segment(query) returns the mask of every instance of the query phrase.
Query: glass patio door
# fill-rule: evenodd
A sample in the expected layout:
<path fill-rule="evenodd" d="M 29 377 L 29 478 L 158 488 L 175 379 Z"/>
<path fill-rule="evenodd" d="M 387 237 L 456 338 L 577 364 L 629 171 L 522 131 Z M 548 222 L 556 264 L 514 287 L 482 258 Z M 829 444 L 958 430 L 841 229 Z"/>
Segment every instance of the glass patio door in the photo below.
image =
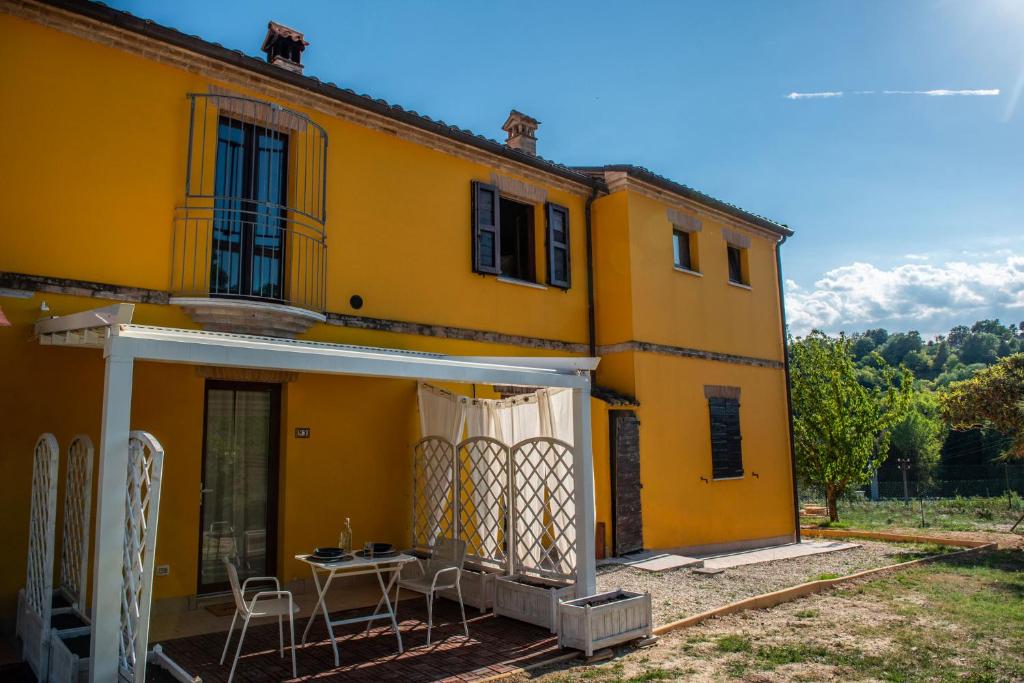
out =
<path fill-rule="evenodd" d="M 200 594 L 228 590 L 228 583 L 222 559 L 226 558 L 235 564 L 241 577 L 275 575 L 276 514 L 280 389 L 278 385 L 208 380 L 206 387 L 204 449 L 201 491 L 201 517 L 198 590 Z"/>

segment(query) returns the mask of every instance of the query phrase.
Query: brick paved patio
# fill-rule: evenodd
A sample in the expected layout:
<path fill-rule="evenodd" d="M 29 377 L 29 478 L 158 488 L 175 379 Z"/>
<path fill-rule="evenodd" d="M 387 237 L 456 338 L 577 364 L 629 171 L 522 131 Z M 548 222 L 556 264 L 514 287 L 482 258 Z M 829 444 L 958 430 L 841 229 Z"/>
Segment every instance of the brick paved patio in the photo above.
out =
<path fill-rule="evenodd" d="M 464 637 L 457 603 L 441 599 L 435 605 L 432 645 L 426 647 L 426 611 L 424 598 L 402 600 L 399 615 L 405 652 L 398 656 L 396 639 L 384 622 L 377 622 L 368 635 L 364 635 L 365 625 L 353 624 L 336 628 L 341 666 L 334 667 L 333 652 L 320 614 L 315 621 L 306 644 L 297 646 L 298 680 L 337 681 L 463 681 L 478 680 L 553 656 L 558 650 L 556 638 L 543 629 L 489 614 L 481 616 L 476 609 L 467 609 L 470 637 Z M 279 657 L 277 623 L 273 621 L 249 627 L 234 681 L 268 681 L 291 680 L 290 657 L 286 649 L 284 660 Z M 230 657 L 237 642 L 237 629 L 224 667 L 218 664 L 226 634 L 216 633 L 162 641 L 166 653 L 191 674 L 200 676 L 205 683 L 226 681 L 230 666 Z M 366 609 L 332 613 L 333 620 L 366 613 Z M 307 618 L 296 620 L 296 638 L 300 640 Z"/>

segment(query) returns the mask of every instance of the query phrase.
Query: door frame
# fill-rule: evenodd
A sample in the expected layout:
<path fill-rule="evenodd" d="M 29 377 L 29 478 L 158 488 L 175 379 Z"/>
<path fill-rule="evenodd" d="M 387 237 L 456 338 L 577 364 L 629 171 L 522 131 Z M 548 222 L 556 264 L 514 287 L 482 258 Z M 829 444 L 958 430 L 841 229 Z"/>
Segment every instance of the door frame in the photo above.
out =
<path fill-rule="evenodd" d="M 210 389 L 249 390 L 269 391 L 271 400 L 269 434 L 266 542 L 266 576 L 276 576 L 278 567 L 278 513 L 280 474 L 281 396 L 281 384 L 273 383 L 212 379 L 205 379 L 203 391 L 202 445 L 200 471 L 200 500 L 198 520 L 196 595 L 204 595 L 228 592 L 231 586 L 228 582 L 206 585 L 202 585 L 203 543 L 204 524 L 203 517 L 205 468 L 207 461 L 208 398 Z"/>

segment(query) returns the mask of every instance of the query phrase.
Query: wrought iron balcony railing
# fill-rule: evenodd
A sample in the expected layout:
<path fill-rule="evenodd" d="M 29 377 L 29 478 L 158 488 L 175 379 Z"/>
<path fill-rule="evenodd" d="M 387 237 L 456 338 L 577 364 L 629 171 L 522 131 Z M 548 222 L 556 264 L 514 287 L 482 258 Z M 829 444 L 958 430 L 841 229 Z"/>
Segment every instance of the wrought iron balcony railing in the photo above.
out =
<path fill-rule="evenodd" d="M 247 299 L 291 305 L 318 312 L 324 311 L 326 288 L 326 167 L 327 137 L 323 128 L 301 114 L 270 103 L 224 94 L 189 94 L 190 118 L 185 200 L 175 211 L 171 291 L 177 296 Z"/>

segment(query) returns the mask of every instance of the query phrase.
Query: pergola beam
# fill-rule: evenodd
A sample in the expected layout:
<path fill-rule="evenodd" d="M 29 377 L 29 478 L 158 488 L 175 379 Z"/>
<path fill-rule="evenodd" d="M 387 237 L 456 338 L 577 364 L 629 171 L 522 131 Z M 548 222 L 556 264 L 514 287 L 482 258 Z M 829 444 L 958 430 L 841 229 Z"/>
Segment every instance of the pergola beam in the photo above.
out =
<path fill-rule="evenodd" d="M 506 358 L 464 357 L 309 342 L 134 325 L 124 322 L 131 310 L 101 310 L 58 319 L 38 331 L 44 344 L 49 339 L 60 339 L 70 345 L 93 346 L 97 340 L 84 330 L 95 333 L 104 317 L 110 322 L 104 346 L 106 363 L 102 413 L 92 591 L 91 683 L 114 681 L 118 677 L 125 507 L 134 360 L 170 363 L 278 370 L 300 372 L 456 382 L 568 388 L 573 390 L 574 470 L 576 498 L 577 580 L 583 595 L 596 593 L 594 546 L 594 495 L 589 372 L 597 367 L 598 358 Z"/>

